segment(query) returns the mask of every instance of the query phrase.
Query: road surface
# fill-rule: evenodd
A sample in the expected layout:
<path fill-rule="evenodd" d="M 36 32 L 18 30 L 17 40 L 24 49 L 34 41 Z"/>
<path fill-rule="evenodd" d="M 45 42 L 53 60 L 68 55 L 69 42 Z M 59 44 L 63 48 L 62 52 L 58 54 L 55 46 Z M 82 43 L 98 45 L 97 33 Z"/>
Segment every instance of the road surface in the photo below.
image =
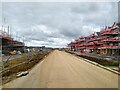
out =
<path fill-rule="evenodd" d="M 56 50 L 49 54 L 42 62 L 41 62 L 34 67 L 27 76 L 24 76 L 14 80 L 4 85 L 3 88 L 118 88 L 118 75 L 111 72 L 103 69 L 78 58 L 70 54 L 63 51 L 60 51 Z"/>

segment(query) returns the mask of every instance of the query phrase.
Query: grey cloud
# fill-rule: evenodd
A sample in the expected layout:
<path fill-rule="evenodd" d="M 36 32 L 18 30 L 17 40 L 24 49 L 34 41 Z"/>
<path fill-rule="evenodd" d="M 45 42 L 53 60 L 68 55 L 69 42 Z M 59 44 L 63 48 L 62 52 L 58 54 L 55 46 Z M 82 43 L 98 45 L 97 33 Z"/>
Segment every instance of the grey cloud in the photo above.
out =
<path fill-rule="evenodd" d="M 97 6 L 100 4 L 96 3 L 88 2 L 89 3 L 83 2 L 78 5 L 72 8 L 71 11 L 75 13 L 86 14 L 94 13 L 99 11 L 100 9 L 101 8 Z"/>
<path fill-rule="evenodd" d="M 0 25 L 2 25 L 2 3 L 0 1 Z"/>
<path fill-rule="evenodd" d="M 86 3 L 45 3 L 36 2 L 38 3 L 30 2 L 13 3 L 15 2 L 11 3 L 3 3 L 2 12 L 3 15 L 6 19 L 6 24 L 11 26 L 12 28 L 11 32 L 14 33 L 12 34 L 19 32 L 17 33 L 21 36 L 25 36 L 27 42 L 29 42 L 29 44 L 33 45 L 32 39 L 35 42 L 33 43 L 40 45 L 45 45 L 49 46 L 51 45 L 55 47 L 56 46 L 63 46 L 72 40 L 82 35 L 87 35 L 94 32 L 91 28 L 91 27 L 95 28 L 98 27 L 102 28 L 103 26 L 112 24 L 115 21 L 117 21 L 117 3 L 94 3 L 90 2 Z M 41 30 L 41 27 L 38 26 L 43 25 L 48 29 L 45 30 Z M 59 39 L 60 41 L 64 41 L 64 43 L 59 43 L 58 44 Z M 36 40 L 37 43 L 35 43 Z"/>
<path fill-rule="evenodd" d="M 80 3 L 80 6 L 75 6 L 77 7 L 72 8 L 72 12 L 77 13 L 75 14 L 79 14 L 83 16 L 84 23 L 89 24 L 96 24 L 98 26 L 104 26 L 104 24 L 109 25 L 113 23 L 113 22 L 117 22 L 117 18 L 118 20 L 117 16 L 119 14 L 117 14 L 118 12 L 117 8 L 117 4 L 116 2 L 110 3 L 105 3 L 101 2 L 100 4 L 100 2 L 94 3 L 90 2 L 92 3 L 82 3 L 82 6 Z"/>

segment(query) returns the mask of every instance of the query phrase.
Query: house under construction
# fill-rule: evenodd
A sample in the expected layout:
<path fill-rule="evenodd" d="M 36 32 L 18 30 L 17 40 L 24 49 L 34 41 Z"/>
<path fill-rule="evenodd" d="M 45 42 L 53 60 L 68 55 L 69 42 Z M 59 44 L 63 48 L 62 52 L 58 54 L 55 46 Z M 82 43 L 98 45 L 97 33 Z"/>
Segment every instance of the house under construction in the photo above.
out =
<path fill-rule="evenodd" d="M 68 50 L 74 51 L 82 53 L 95 53 L 105 55 L 107 55 L 120 56 L 120 23 L 114 23 L 112 26 L 108 27 L 107 27 L 99 32 L 96 32 L 86 37 L 84 37 L 82 36 L 75 40 L 75 41 L 68 44 Z"/>
<path fill-rule="evenodd" d="M 24 52 L 24 43 L 13 39 L 9 33 L 9 32 L 6 32 L 5 30 L 1 29 L 0 32 L 0 42 L 1 40 L 0 44 L 2 47 L 2 53 L 5 54 L 9 54 L 9 52 L 14 50 Z M 9 27 L 8 26 L 8 31 L 9 31 Z M 2 27 L 3 29 L 3 26 Z"/>

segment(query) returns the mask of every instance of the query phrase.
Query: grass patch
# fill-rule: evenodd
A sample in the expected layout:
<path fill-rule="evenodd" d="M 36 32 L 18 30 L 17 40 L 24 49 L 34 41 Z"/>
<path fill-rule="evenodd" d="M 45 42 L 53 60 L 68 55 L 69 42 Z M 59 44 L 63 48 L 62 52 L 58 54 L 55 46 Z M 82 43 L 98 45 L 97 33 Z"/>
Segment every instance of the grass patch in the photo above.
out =
<path fill-rule="evenodd" d="M 115 61 L 111 61 L 103 60 L 99 58 L 97 58 L 90 56 L 85 56 L 81 55 L 79 56 L 87 59 L 88 59 L 88 60 L 96 62 L 104 66 L 119 66 L 119 62 Z"/>
<path fill-rule="evenodd" d="M 80 56 L 81 57 L 89 60 L 100 64 L 104 66 L 114 66 L 118 67 L 119 66 L 119 62 L 117 61 L 109 61 L 98 58 L 90 56 L 81 55 L 77 55 L 78 56 Z M 77 54 L 74 54 L 76 53 L 69 51 L 65 51 L 68 53 L 76 55 Z"/>

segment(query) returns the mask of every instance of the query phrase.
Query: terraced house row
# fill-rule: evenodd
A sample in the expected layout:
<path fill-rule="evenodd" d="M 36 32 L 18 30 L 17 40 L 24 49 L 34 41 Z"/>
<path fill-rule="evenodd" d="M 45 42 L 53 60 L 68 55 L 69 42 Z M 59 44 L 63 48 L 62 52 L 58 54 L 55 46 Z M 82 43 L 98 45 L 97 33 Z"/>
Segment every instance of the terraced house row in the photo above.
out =
<path fill-rule="evenodd" d="M 101 30 L 100 32 L 95 32 L 92 34 L 86 37 L 82 36 L 75 40 L 75 41 L 68 44 L 68 50 L 73 51 L 79 52 L 82 53 L 95 53 L 99 54 L 108 55 L 120 56 L 120 23 L 115 23 L 111 26 L 107 27 L 106 28 Z"/>

